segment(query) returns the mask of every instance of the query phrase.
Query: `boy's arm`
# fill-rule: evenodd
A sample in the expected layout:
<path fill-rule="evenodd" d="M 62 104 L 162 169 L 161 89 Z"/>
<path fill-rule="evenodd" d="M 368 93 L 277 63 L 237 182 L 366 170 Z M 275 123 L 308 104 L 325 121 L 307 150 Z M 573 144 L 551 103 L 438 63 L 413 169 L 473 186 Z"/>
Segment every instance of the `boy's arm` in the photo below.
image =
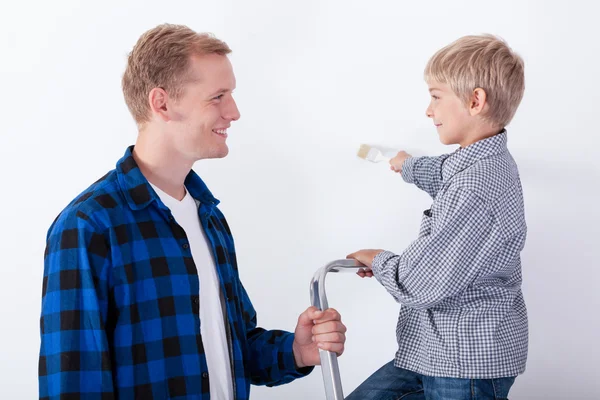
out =
<path fill-rule="evenodd" d="M 434 199 L 442 185 L 442 165 L 445 159 L 449 157 L 449 154 L 436 157 L 412 157 L 410 156 L 403 161 L 400 171 L 404 180 L 408 183 L 413 183 L 418 187 L 426 192 Z"/>
<path fill-rule="evenodd" d="M 109 262 L 109 249 L 102 234 L 97 232 L 90 224 L 81 217 L 74 215 L 60 219 L 52 229 L 48 237 L 44 261 L 44 272 L 40 327 L 41 340 L 38 377 L 39 381 L 39 395 L 40 399 L 85 398 L 113 398 L 113 386 L 110 355 L 102 315 L 106 315 L 107 305 L 106 296 L 101 294 L 103 287 L 107 287 L 107 277 Z"/>
<path fill-rule="evenodd" d="M 482 267 L 488 264 L 497 254 L 500 248 L 501 234 L 494 228 L 492 215 L 481 198 L 464 189 L 458 188 L 447 192 L 443 202 L 436 211 L 437 216 L 424 215 L 420 235 L 400 256 L 387 251 L 380 252 L 373 260 L 372 273 L 377 279 L 398 302 L 417 309 L 431 308 L 446 299 L 462 292 L 475 278 Z"/>

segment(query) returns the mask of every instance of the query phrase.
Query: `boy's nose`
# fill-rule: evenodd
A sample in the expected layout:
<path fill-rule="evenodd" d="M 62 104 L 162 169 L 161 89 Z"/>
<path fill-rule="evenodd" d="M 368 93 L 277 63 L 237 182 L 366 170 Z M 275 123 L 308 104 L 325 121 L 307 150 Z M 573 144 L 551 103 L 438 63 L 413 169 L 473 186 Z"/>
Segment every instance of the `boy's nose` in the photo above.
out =
<path fill-rule="evenodd" d="M 426 116 L 430 118 L 434 117 L 433 116 L 433 113 L 431 109 L 431 106 L 428 106 L 426 110 Z"/>

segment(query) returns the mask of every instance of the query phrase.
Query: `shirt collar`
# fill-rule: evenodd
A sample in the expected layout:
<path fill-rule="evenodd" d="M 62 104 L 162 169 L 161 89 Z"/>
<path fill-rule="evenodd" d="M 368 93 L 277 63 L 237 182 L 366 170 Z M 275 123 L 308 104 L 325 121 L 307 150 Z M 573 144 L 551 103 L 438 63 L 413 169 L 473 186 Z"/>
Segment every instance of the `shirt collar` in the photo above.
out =
<path fill-rule="evenodd" d="M 507 135 L 506 130 L 502 130 L 501 132 L 493 136 L 476 142 L 467 147 L 458 149 L 445 160 L 442 167 L 442 175 L 443 181 L 447 181 L 455 175 L 479 161 L 490 156 L 499 154 L 507 150 Z"/>
<path fill-rule="evenodd" d="M 123 157 L 117 163 L 116 168 L 120 189 L 130 208 L 134 210 L 144 209 L 152 202 L 160 199 L 139 168 L 133 157 L 133 151 L 134 145 L 128 147 Z M 219 200 L 215 198 L 201 178 L 191 169 L 185 180 L 185 185 L 192 197 L 210 206 L 215 206 L 219 204 Z"/>

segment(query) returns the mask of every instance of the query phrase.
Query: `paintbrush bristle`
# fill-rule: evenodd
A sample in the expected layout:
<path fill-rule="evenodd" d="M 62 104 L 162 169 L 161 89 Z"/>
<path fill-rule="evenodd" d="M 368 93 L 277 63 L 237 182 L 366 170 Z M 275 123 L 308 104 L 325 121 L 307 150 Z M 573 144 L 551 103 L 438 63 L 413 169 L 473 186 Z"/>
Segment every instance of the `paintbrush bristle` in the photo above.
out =
<path fill-rule="evenodd" d="M 363 159 L 367 159 L 368 154 L 371 149 L 371 146 L 364 144 L 362 144 L 359 149 L 357 155 L 358 157 Z"/>

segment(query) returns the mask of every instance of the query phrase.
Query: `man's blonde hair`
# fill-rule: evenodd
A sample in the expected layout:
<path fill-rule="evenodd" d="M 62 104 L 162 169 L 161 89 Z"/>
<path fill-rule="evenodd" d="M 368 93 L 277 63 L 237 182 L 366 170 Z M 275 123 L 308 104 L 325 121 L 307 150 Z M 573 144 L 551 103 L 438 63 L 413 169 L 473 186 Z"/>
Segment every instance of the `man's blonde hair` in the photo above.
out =
<path fill-rule="evenodd" d="M 172 97 L 176 100 L 182 96 L 183 86 L 186 81 L 191 56 L 195 55 L 200 56 L 210 54 L 228 55 L 231 51 L 226 43 L 207 33 L 198 33 L 183 25 L 162 24 L 146 32 L 141 36 L 128 57 L 127 66 L 122 79 L 122 87 L 126 103 L 133 117 L 138 125 L 142 125 L 150 120 L 150 107 L 148 101 L 149 94 L 152 89 L 158 87 L 162 88 Z"/>
<path fill-rule="evenodd" d="M 457 96 L 467 104 L 475 88 L 482 88 L 486 92 L 489 109 L 484 118 L 493 124 L 502 128 L 509 124 L 515 114 L 524 94 L 524 63 L 521 57 L 511 50 L 505 41 L 495 36 L 487 35 L 466 36 L 459 39 L 438 51 L 429 61 L 425 69 L 425 80 L 448 84 Z"/>

